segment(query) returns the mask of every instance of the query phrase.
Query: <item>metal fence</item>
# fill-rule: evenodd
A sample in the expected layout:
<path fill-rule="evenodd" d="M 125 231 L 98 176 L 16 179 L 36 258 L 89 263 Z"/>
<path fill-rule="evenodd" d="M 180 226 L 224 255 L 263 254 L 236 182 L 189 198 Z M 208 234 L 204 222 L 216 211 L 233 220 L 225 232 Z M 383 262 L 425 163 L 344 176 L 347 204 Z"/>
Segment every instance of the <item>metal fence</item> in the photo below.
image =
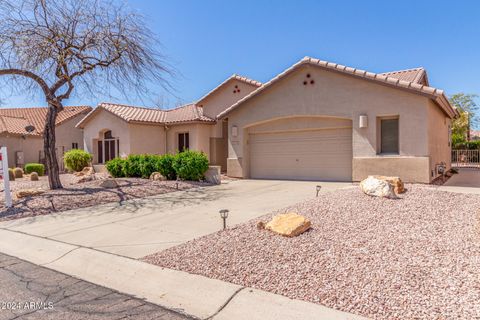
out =
<path fill-rule="evenodd" d="M 454 167 L 461 167 L 476 168 L 480 168 L 480 150 L 452 150 L 452 159 L 451 159 L 453 168 Z"/>

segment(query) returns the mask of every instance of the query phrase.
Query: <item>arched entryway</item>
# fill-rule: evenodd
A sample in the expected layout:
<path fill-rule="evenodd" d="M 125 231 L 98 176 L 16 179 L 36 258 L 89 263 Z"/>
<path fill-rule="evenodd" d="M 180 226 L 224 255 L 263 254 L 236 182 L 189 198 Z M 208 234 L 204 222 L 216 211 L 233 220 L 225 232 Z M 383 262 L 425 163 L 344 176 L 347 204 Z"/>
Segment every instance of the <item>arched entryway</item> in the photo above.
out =
<path fill-rule="evenodd" d="M 113 136 L 111 130 L 107 130 L 99 135 L 99 139 L 97 142 L 97 151 L 98 163 L 105 163 L 110 160 L 114 158 L 119 156 L 119 139 Z"/>

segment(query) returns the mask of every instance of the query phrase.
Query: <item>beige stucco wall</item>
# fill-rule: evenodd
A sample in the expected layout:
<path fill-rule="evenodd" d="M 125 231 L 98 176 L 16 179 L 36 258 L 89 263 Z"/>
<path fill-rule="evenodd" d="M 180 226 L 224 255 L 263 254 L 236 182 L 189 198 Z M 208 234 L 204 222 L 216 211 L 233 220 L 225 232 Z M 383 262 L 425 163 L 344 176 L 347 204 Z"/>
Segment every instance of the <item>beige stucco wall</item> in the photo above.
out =
<path fill-rule="evenodd" d="M 251 92 L 258 88 L 257 86 L 241 81 L 235 79 L 231 79 L 220 88 L 205 98 L 199 101 L 199 105 L 203 107 L 204 114 L 209 117 L 214 118 L 221 112 Z M 221 135 L 221 127 L 216 129 L 216 133 Z"/>
<path fill-rule="evenodd" d="M 322 69 L 312 66 L 304 66 L 276 83 L 228 114 L 229 128 L 230 133 L 232 126 L 238 126 L 238 137 L 229 137 L 228 166 L 228 174 L 233 176 L 248 177 L 248 150 L 247 143 L 249 127 L 273 119 L 296 116 L 326 116 L 351 119 L 353 127 L 352 131 L 353 159 L 360 158 L 362 162 L 367 158 L 379 159 L 376 161 L 385 161 L 385 157 L 378 156 L 377 135 L 377 117 L 399 116 L 399 153 L 397 162 L 416 164 L 407 159 L 411 157 L 428 157 L 430 151 L 428 117 L 429 99 L 426 97 L 343 74 Z M 355 180 L 369 174 L 377 174 L 376 166 L 368 166 L 360 173 L 351 173 Z M 368 128 L 359 128 L 359 115 L 368 115 Z M 402 172 L 398 172 L 400 176 L 408 176 L 411 169 L 407 164 Z M 358 167 L 353 166 L 353 170 L 359 170 Z M 310 84 L 310 80 L 314 80 L 314 85 Z M 308 81 L 307 86 L 302 83 Z"/>
<path fill-rule="evenodd" d="M 436 168 L 436 165 L 445 162 L 448 171 L 451 166 L 451 151 L 449 131 L 449 127 L 451 124 L 451 120 L 431 101 L 429 101 L 428 108 L 428 140 L 430 160 L 429 164 L 430 172 L 430 177 L 434 178 L 438 176 Z"/>
<path fill-rule="evenodd" d="M 97 142 L 99 137 L 102 137 L 103 132 L 111 129 L 113 137 L 119 138 L 119 155 L 126 155 L 130 154 L 130 132 L 128 123 L 116 116 L 104 110 L 100 110 L 95 116 L 90 119 L 84 127 L 84 149 L 88 152 L 94 155 L 94 163 L 98 163 L 97 152 Z M 148 139 L 153 139 L 149 135 Z"/>
<path fill-rule="evenodd" d="M 166 138 L 165 127 L 162 125 L 160 125 L 129 124 L 130 142 L 130 153 L 135 154 L 143 154 L 147 153 L 152 154 L 162 154 L 166 153 Z"/>
<path fill-rule="evenodd" d="M 16 135 L 12 135 L 0 134 L 0 146 L 6 146 L 8 154 L 8 161 L 9 167 L 14 167 L 18 166 L 15 160 L 17 151 L 24 151 L 24 163 L 38 162 L 39 158 L 39 153 L 43 148 L 43 137 L 29 137 L 24 139 L 20 136 Z"/>
<path fill-rule="evenodd" d="M 64 122 L 56 127 L 56 142 L 57 150 L 62 150 L 67 151 L 72 149 L 72 143 L 78 143 L 78 148 L 83 150 L 84 146 L 83 135 L 83 130 L 79 128 L 75 128 L 75 125 L 87 114 L 81 114 L 69 120 Z"/>
<path fill-rule="evenodd" d="M 210 134 L 212 125 L 195 123 L 189 124 L 168 126 L 167 133 L 167 152 L 172 153 L 176 153 L 178 148 L 178 134 L 189 132 L 189 146 L 191 150 L 203 151 L 209 158 L 210 152 Z"/>

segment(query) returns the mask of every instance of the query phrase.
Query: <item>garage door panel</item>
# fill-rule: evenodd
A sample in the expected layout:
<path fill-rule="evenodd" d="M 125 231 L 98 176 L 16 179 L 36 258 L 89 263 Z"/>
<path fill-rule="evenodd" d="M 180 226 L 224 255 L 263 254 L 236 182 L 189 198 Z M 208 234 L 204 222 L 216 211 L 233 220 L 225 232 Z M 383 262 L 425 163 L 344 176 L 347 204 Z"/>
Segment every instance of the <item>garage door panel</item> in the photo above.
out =
<path fill-rule="evenodd" d="M 287 132 L 252 134 L 249 137 L 250 159 L 250 177 L 255 178 L 278 179 L 325 180 L 351 181 L 352 145 L 351 128 L 343 128 L 341 129 L 315 130 L 298 132 Z"/>

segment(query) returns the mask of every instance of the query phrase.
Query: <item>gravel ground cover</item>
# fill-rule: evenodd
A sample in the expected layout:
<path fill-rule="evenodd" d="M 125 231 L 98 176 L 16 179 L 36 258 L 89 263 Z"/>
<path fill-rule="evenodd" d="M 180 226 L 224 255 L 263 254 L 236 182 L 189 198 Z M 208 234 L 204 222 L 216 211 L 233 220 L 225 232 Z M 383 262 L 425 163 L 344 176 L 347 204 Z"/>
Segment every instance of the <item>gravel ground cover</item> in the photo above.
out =
<path fill-rule="evenodd" d="M 54 190 L 48 190 L 48 182 L 47 177 L 40 177 L 40 181 L 31 181 L 27 178 L 17 179 L 11 182 L 11 187 L 12 193 L 17 190 L 24 189 L 39 188 L 47 191 L 43 194 L 36 196 L 14 200 L 14 206 L 11 208 L 5 208 L 3 182 L 0 194 L 0 220 L 7 220 L 46 214 L 101 204 L 111 202 L 119 202 L 135 198 L 139 198 L 188 189 L 198 186 L 205 186 L 209 184 L 202 182 L 178 181 L 178 190 L 176 181 L 152 181 L 147 179 L 133 178 L 116 178 L 119 188 L 104 188 L 100 187 L 101 182 L 106 178 L 106 174 L 95 174 L 96 180 L 82 183 L 77 183 L 78 178 L 71 174 L 62 174 L 61 179 L 64 189 Z"/>
<path fill-rule="evenodd" d="M 267 221 L 271 214 L 227 230 L 215 233 L 143 258 L 143 260 L 161 266 L 185 271 L 320 304 L 337 309 L 377 319 L 480 319 L 480 229 L 479 224 L 480 196 L 438 191 L 435 186 L 407 185 L 408 191 L 396 200 L 376 198 L 364 195 L 357 187 L 324 194 L 318 197 L 279 211 L 286 212 L 293 211 L 307 216 L 312 222 L 312 229 L 295 238 L 285 238 L 264 230 L 258 230 L 255 225 L 260 220 Z"/>

